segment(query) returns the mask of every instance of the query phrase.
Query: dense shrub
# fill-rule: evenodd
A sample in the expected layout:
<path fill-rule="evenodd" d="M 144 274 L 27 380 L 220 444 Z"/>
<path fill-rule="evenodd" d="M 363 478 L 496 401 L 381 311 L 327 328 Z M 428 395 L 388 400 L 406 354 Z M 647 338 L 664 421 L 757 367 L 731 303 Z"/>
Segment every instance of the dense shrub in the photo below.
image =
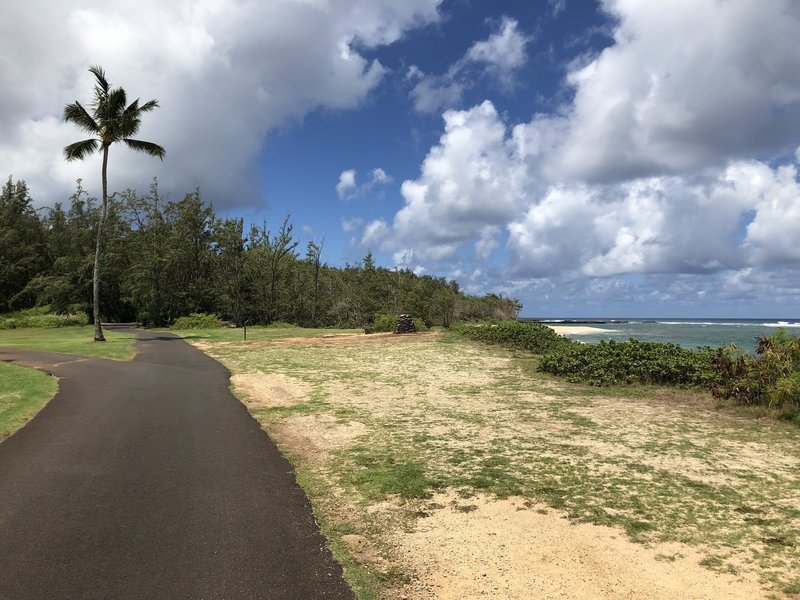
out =
<path fill-rule="evenodd" d="M 605 385 L 627 383 L 686 385 L 707 384 L 713 376 L 712 357 L 716 355 L 712 349 L 689 350 L 672 343 L 642 342 L 631 338 L 627 341 L 602 341 L 597 344 L 574 344 L 561 346 L 543 357 L 539 364 L 541 370 L 564 377 L 573 382 L 581 382 L 593 385 Z"/>
<path fill-rule="evenodd" d="M 88 324 L 89 320 L 87 314 L 82 312 L 77 312 L 70 314 L 58 314 L 50 313 L 50 306 L 42 306 L 4 315 L 0 315 L 0 330 L 5 329 L 11 329 L 31 327 L 34 328 L 48 328 L 70 326 L 80 326 Z"/>
<path fill-rule="evenodd" d="M 760 338 L 756 357 L 734 347 L 687 349 L 673 343 L 645 342 L 634 339 L 626 341 L 602 341 L 597 344 L 582 344 L 557 335 L 553 329 L 534 322 L 507 321 L 498 323 L 468 324 L 455 324 L 450 328 L 471 339 L 525 350 L 542 355 L 538 365 L 541 370 L 565 378 L 571 382 L 601 385 L 623 384 L 696 385 L 709 388 L 715 397 L 733 400 L 742 404 L 762 404 L 786 409 L 787 420 L 800 423 L 800 337 L 789 336 L 782 329 L 769 338 Z"/>
<path fill-rule="evenodd" d="M 578 344 L 559 335 L 551 328 L 535 322 L 511 321 L 504 321 L 497 323 L 466 324 L 462 323 L 454 324 L 451 329 L 470 339 L 487 343 L 497 344 L 541 354 L 556 348 L 573 346 Z"/>
<path fill-rule="evenodd" d="M 390 332 L 394 332 L 396 325 L 396 316 L 386 313 L 380 313 L 375 315 L 373 322 L 369 326 L 365 328 L 365 332 L 369 333 Z"/>
<path fill-rule="evenodd" d="M 766 404 L 771 406 L 792 407 L 800 407 L 800 338 L 787 335 L 782 329 L 772 336 L 759 339 L 757 356 L 748 355 L 733 346 L 719 351 L 713 361 L 716 377 L 711 386 L 712 393 L 715 397 L 732 400 L 744 404 Z"/>
<path fill-rule="evenodd" d="M 415 317 L 414 316 L 413 321 L 417 332 L 422 332 L 429 331 L 430 328 L 423 318 Z"/>
<path fill-rule="evenodd" d="M 218 328 L 223 326 L 223 322 L 215 315 L 202 313 L 191 313 L 190 315 L 181 317 L 176 320 L 172 327 L 174 329 L 188 329 L 211 328 Z"/>

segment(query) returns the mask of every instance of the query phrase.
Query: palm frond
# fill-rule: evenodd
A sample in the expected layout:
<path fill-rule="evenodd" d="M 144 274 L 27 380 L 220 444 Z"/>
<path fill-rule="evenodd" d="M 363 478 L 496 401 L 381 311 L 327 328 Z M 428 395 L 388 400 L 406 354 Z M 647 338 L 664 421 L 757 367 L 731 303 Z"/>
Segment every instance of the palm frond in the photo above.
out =
<path fill-rule="evenodd" d="M 158 106 L 157 100 L 150 100 L 144 106 L 139 106 L 139 99 L 137 98 L 126 108 L 118 123 L 118 130 L 121 138 L 129 138 L 135 135 L 138 131 L 140 127 L 142 113 L 147 112 Z"/>
<path fill-rule="evenodd" d="M 81 160 L 95 152 L 99 146 L 99 141 L 93 138 L 80 141 L 70 144 L 63 149 L 64 156 L 67 161 Z"/>
<path fill-rule="evenodd" d="M 125 138 L 124 141 L 127 146 L 137 151 L 143 152 L 151 156 L 155 156 L 163 160 L 166 153 L 166 150 L 160 145 L 150 142 Z"/>
<path fill-rule="evenodd" d="M 118 139 L 126 139 L 130 138 L 138 133 L 141 123 L 140 119 L 134 115 L 125 115 L 115 122 L 115 137 Z"/>
<path fill-rule="evenodd" d="M 109 120 L 117 118 L 124 113 L 126 105 L 126 92 L 121 86 L 109 92 L 106 102 L 106 113 Z"/>
<path fill-rule="evenodd" d="M 120 118 L 120 130 L 122 134 L 122 137 L 127 138 L 136 134 L 140 126 L 140 117 L 138 104 L 139 100 L 137 99 L 126 107 Z"/>
<path fill-rule="evenodd" d="M 141 123 L 141 119 L 139 114 L 138 99 L 127 107 L 115 122 L 117 133 L 121 139 L 133 137 L 138 132 Z"/>
<path fill-rule="evenodd" d="M 155 108 L 159 107 L 159 104 L 157 100 L 153 99 L 140 106 L 138 110 L 139 113 L 143 113 L 152 111 Z M 138 98 L 137 101 L 138 103 Z"/>
<path fill-rule="evenodd" d="M 115 142 L 131 134 L 126 133 L 127 129 L 125 125 L 125 102 L 126 98 L 124 89 L 120 88 L 116 88 L 110 92 L 103 102 L 98 105 L 97 111 L 99 114 L 99 123 L 103 131 L 103 139 L 108 142 Z"/>
<path fill-rule="evenodd" d="M 140 109 L 138 103 L 139 103 L 139 99 L 138 98 L 132 102 L 126 107 L 124 112 L 126 115 L 129 114 L 134 114 L 138 113 Z"/>
<path fill-rule="evenodd" d="M 89 67 L 89 72 L 95 76 L 97 85 L 95 89 L 101 92 L 105 95 L 109 93 L 110 86 L 105 73 L 101 66 L 97 65 L 93 65 Z"/>
<path fill-rule="evenodd" d="M 100 129 L 96 121 L 77 100 L 75 103 L 69 104 L 64 107 L 64 118 L 65 122 L 70 122 L 75 123 L 81 129 L 89 133 L 97 134 Z"/>

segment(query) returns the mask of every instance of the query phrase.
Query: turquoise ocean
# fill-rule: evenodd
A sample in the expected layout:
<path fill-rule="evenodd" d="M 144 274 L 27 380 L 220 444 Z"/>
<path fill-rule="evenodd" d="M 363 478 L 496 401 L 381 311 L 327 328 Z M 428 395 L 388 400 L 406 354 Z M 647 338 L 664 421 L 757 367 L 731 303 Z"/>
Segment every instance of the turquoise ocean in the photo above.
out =
<path fill-rule="evenodd" d="M 646 341 L 675 343 L 687 348 L 695 348 L 699 346 L 717 346 L 734 344 L 743 350 L 750 352 L 755 352 L 757 338 L 774 334 L 777 330 L 783 328 L 789 335 L 800 336 L 800 319 L 617 319 L 613 320 L 573 319 L 534 319 L 544 324 L 584 325 L 598 330 L 597 334 L 569 335 L 573 339 L 587 343 L 594 343 L 604 340 L 626 340 L 630 338 Z"/>

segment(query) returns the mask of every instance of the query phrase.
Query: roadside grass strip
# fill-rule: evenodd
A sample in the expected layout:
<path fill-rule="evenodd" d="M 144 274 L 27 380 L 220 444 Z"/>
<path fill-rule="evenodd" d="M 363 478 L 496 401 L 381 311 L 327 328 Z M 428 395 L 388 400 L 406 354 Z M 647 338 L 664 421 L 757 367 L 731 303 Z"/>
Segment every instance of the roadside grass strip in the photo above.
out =
<path fill-rule="evenodd" d="M 58 386 L 57 379 L 39 371 L 0 361 L 0 441 L 12 434 L 29 420 L 55 395 Z"/>
<path fill-rule="evenodd" d="M 93 340 L 94 326 L 71 326 L 55 328 L 24 328 L 4 330 L 0 330 L 0 347 L 16 348 L 39 351 L 62 353 L 121 360 L 130 360 L 134 357 L 135 334 L 131 332 L 104 331 L 107 342 L 98 343 Z"/>
<path fill-rule="evenodd" d="M 395 536 L 414 529 L 425 517 L 444 507 L 436 502 L 437 493 L 456 493 L 455 509 L 470 512 L 470 498 L 486 495 L 502 498 L 519 497 L 563 511 L 571 521 L 610 526 L 646 547 L 680 543 L 701 553 L 704 568 L 728 574 L 753 573 L 772 591 L 788 594 L 800 589 L 800 428 L 719 408 L 708 395 L 692 391 L 646 387 L 600 389 L 564 383 L 534 371 L 532 356 L 442 336 L 409 336 L 375 344 L 343 339 L 340 343 L 248 344 L 197 336 L 205 350 L 221 360 L 234 374 L 233 389 L 294 464 L 326 535 L 360 598 L 373 598 L 407 585 L 413 576 L 395 552 Z M 238 376 L 255 378 L 258 386 L 246 389 L 236 384 Z M 678 552 L 659 554 L 659 560 L 674 561 Z"/>

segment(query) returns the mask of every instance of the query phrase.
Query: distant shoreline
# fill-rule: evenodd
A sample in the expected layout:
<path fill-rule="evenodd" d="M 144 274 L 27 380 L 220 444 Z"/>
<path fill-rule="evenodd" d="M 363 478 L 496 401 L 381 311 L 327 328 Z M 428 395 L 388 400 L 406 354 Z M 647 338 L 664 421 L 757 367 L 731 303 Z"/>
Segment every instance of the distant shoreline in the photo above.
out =
<path fill-rule="evenodd" d="M 525 319 L 526 322 L 534 322 L 551 328 L 559 334 L 586 343 L 613 342 L 622 342 L 634 339 L 644 342 L 674 343 L 689 349 L 725 346 L 732 344 L 747 352 L 755 353 L 759 339 L 771 336 L 781 329 L 788 335 L 797 336 L 800 332 L 800 319 L 761 319 L 655 320 L 621 319 L 617 320 L 565 319 Z"/>
<path fill-rule="evenodd" d="M 605 329 L 583 325 L 579 325 L 555 323 L 550 323 L 542 322 L 542 324 L 546 325 L 561 335 L 583 335 L 605 333 L 617 333 L 617 330 Z"/>
<path fill-rule="evenodd" d="M 550 319 L 524 318 L 517 319 L 521 321 L 536 322 L 547 326 L 562 325 L 595 325 L 618 324 L 626 324 L 632 322 L 628 320 L 616 319 L 597 320 L 593 319 Z M 647 320 L 646 322 L 650 322 L 655 323 L 655 320 Z"/>

